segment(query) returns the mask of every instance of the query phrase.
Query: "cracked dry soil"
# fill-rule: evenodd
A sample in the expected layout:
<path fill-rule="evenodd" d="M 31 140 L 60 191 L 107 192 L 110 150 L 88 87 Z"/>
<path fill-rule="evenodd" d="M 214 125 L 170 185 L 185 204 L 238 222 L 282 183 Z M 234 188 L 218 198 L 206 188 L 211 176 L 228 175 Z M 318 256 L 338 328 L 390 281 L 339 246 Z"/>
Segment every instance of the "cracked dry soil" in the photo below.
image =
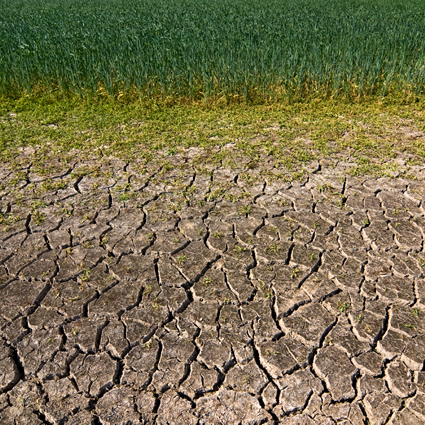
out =
<path fill-rule="evenodd" d="M 128 163 L 112 158 L 78 160 L 46 170 L 34 170 L 30 163 L 17 170 L 1 165 L 0 222 L 0 424 L 416 424 L 425 423 L 425 335 L 424 306 L 425 168 L 416 168 L 416 180 L 346 176 L 344 167 L 316 163 L 302 181 L 268 180 L 266 172 L 244 166 L 231 170 L 217 165 L 201 172 L 177 155 L 173 167 Z"/>

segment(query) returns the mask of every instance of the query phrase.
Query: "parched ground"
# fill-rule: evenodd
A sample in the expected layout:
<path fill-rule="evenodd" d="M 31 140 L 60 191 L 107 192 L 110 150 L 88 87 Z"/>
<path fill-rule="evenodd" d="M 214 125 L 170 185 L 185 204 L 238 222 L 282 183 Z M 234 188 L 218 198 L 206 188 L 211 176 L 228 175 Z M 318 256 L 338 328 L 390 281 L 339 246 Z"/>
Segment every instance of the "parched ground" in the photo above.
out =
<path fill-rule="evenodd" d="M 124 161 L 111 157 L 81 158 L 73 151 L 63 163 L 50 158 L 50 169 L 38 168 L 28 160 L 31 150 L 23 150 L 13 166 L 0 165 L 0 424 L 377 424 L 417 424 L 425 422 L 425 278 L 425 166 L 412 166 L 408 178 L 350 177 L 346 162 L 313 161 L 297 180 L 269 174 L 267 158 L 253 165 L 241 156 L 232 170 L 219 165 L 194 168 L 187 160 L 200 152 L 192 149 L 170 157 L 166 167 L 159 162 Z"/>

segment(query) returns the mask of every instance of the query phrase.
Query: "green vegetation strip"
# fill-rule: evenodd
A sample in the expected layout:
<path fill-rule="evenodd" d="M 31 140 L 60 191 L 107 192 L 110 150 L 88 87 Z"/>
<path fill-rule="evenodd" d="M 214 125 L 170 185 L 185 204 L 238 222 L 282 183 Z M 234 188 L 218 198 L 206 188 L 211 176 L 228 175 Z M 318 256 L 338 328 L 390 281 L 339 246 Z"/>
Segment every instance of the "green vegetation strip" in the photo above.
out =
<path fill-rule="evenodd" d="M 404 98 L 414 98 L 425 91 L 425 3 L 421 0 L 262 0 L 92 0 L 88 2 L 80 0 L 0 0 L 0 94 L 17 98 L 26 93 L 53 89 L 65 92 L 75 92 L 85 96 L 91 93 L 107 93 L 120 97 L 128 95 L 144 98 L 148 97 L 202 99 L 231 103 L 243 99 L 251 102 L 285 100 L 295 101 L 316 98 L 341 98 L 356 99 L 371 95 L 383 97 L 395 93 Z"/>
<path fill-rule="evenodd" d="M 240 166 L 240 156 L 248 160 L 250 168 L 266 168 L 277 176 L 283 169 L 296 175 L 313 160 L 342 161 L 348 164 L 347 170 L 353 174 L 396 175 L 401 166 L 423 165 L 425 160 L 425 97 L 421 102 L 408 104 L 373 102 L 354 104 L 331 101 L 292 104 L 211 106 L 191 104 L 125 103 L 110 98 L 81 102 L 80 98 L 58 98 L 47 96 L 42 97 L 0 100 L 0 158 L 5 162 L 13 163 L 22 148 L 30 146 L 37 149 L 28 161 L 48 170 L 51 159 L 59 158 L 64 162 L 108 155 L 130 160 L 137 159 L 150 164 L 161 161 L 165 164 L 174 155 L 186 155 L 188 148 L 196 148 L 189 162 L 200 167 L 219 164 L 231 168 Z"/>

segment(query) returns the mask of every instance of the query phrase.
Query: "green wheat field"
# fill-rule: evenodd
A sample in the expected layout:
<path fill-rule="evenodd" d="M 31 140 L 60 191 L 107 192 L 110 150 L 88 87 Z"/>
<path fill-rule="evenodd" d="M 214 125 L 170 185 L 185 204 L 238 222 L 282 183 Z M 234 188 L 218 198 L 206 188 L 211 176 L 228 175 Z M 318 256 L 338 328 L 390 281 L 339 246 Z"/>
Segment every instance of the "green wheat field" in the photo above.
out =
<path fill-rule="evenodd" d="M 35 91 L 48 90 L 83 94 L 104 92 L 117 97 L 133 92 L 143 97 L 156 96 L 194 99 L 295 100 L 317 98 L 331 99 L 344 98 L 353 99 L 371 96 L 385 97 L 389 94 L 423 95 L 425 87 L 425 2 L 420 0 L 114 0 L 0 0 L 0 95 L 15 98 Z"/>

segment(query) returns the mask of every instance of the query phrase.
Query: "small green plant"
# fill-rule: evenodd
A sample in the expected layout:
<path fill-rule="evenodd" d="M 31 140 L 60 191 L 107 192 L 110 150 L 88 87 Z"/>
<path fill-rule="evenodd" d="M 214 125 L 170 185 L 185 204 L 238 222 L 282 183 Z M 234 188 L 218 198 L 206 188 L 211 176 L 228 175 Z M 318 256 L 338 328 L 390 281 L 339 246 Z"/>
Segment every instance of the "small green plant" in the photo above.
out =
<path fill-rule="evenodd" d="M 425 261 L 422 257 L 417 254 L 414 255 L 421 265 L 421 266 L 425 266 Z"/>
<path fill-rule="evenodd" d="M 310 262 L 314 262 L 316 259 L 316 257 L 314 253 L 310 253 L 309 256 L 309 260 Z"/>
<path fill-rule="evenodd" d="M 242 257 L 242 253 L 246 251 L 247 250 L 246 248 L 239 245 L 236 245 L 233 249 L 233 250 L 237 255 L 238 258 L 240 258 Z"/>
<path fill-rule="evenodd" d="M 82 244 L 82 248 L 87 249 L 89 249 L 94 248 L 94 244 L 93 246 L 92 242 L 88 241 L 84 241 Z"/>
<path fill-rule="evenodd" d="M 223 189 L 219 188 L 214 190 L 207 196 L 207 200 L 210 201 L 214 201 L 222 195 L 223 195 L 224 191 Z"/>
<path fill-rule="evenodd" d="M 38 225 L 42 224 L 45 221 L 46 217 L 42 212 L 38 211 L 34 211 L 32 215 L 32 218 L 35 224 Z"/>
<path fill-rule="evenodd" d="M 419 308 L 413 308 L 411 311 L 411 312 L 414 317 L 418 317 L 420 312 Z"/>
<path fill-rule="evenodd" d="M 318 185 L 317 186 L 317 190 L 321 193 L 322 193 L 329 189 L 329 186 L 325 184 L 324 185 L 320 184 Z"/>
<path fill-rule="evenodd" d="M 108 237 L 106 235 L 102 235 L 100 239 L 100 246 L 102 247 L 106 247 L 106 246 L 108 242 Z"/>
<path fill-rule="evenodd" d="M 278 228 L 275 226 L 272 225 L 268 227 L 269 231 L 274 233 L 277 234 L 278 234 Z"/>
<path fill-rule="evenodd" d="M 84 282 L 89 280 L 91 275 L 91 271 L 89 269 L 85 268 L 79 276 L 82 281 Z"/>
<path fill-rule="evenodd" d="M 127 192 L 123 193 L 122 192 L 119 196 L 119 200 L 122 202 L 126 202 L 127 200 L 131 198 L 131 193 Z"/>
<path fill-rule="evenodd" d="M 270 300 L 272 297 L 272 293 L 270 288 L 266 285 L 264 281 L 260 280 L 259 283 L 259 285 L 264 294 L 265 298 Z"/>
<path fill-rule="evenodd" d="M 40 208 L 45 208 L 47 206 L 45 202 L 40 200 L 36 200 L 38 201 L 34 201 L 31 205 L 31 209 L 33 212 Z"/>
<path fill-rule="evenodd" d="M 271 253 L 278 254 L 280 251 L 280 245 L 274 242 L 267 247 L 266 247 L 265 251 Z"/>
<path fill-rule="evenodd" d="M 208 286 L 209 285 L 214 281 L 210 278 L 204 278 L 203 281 L 204 285 Z"/>
<path fill-rule="evenodd" d="M 148 284 L 148 286 L 147 284 L 143 291 L 143 294 L 147 296 L 148 297 L 152 291 L 153 288 L 152 285 Z"/>
<path fill-rule="evenodd" d="M 347 199 L 345 196 L 337 194 L 341 197 L 340 198 L 337 203 L 337 206 L 341 209 L 343 208 L 345 203 Z"/>
<path fill-rule="evenodd" d="M 241 206 L 239 209 L 240 216 L 241 215 L 248 215 L 251 211 L 251 206 L 249 205 L 245 206 Z"/>
<path fill-rule="evenodd" d="M 67 187 L 67 182 L 61 180 L 56 182 L 55 183 L 52 179 L 48 179 L 41 184 L 41 189 L 44 191 L 54 191 L 63 189 Z"/>
<path fill-rule="evenodd" d="M 73 212 L 73 209 L 70 207 L 63 207 L 62 210 L 63 213 L 68 217 L 72 216 Z"/>
<path fill-rule="evenodd" d="M 196 187 L 197 186 L 193 185 L 189 187 L 187 187 L 185 188 L 183 194 L 184 192 L 185 197 L 188 197 L 192 195 L 196 192 Z"/>
<path fill-rule="evenodd" d="M 224 196 L 225 199 L 233 203 L 234 203 L 239 199 L 233 194 L 226 193 Z"/>
<path fill-rule="evenodd" d="M 300 269 L 296 268 L 294 268 L 291 273 L 291 279 L 295 279 L 299 274 L 300 273 Z"/>
<path fill-rule="evenodd" d="M 183 265 L 188 259 L 189 261 L 189 259 L 186 255 L 182 255 L 182 256 L 177 257 L 177 259 L 176 259 L 179 266 Z"/>
<path fill-rule="evenodd" d="M 81 221 L 81 223 L 83 223 L 87 221 L 90 221 L 90 216 L 86 214 Z"/>
<path fill-rule="evenodd" d="M 350 307 L 350 303 L 348 302 L 342 302 L 340 299 L 338 302 L 337 300 L 336 306 L 340 312 L 341 311 L 343 313 L 347 311 Z"/>
<path fill-rule="evenodd" d="M 216 238 L 220 239 L 224 237 L 224 234 L 218 231 L 214 231 L 216 232 L 212 233 L 212 236 Z"/>
<path fill-rule="evenodd" d="M 20 216 L 19 215 L 7 214 L 0 213 L 0 224 L 4 224 L 7 225 L 13 224 L 20 220 Z"/>

